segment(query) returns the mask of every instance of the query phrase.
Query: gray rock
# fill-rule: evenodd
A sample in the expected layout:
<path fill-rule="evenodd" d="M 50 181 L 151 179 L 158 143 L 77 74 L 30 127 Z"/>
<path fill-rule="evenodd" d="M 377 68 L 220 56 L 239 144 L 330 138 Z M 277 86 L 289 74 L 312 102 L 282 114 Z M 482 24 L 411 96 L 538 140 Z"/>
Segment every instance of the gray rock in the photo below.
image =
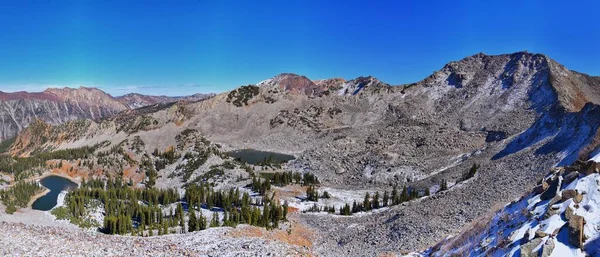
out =
<path fill-rule="evenodd" d="M 549 187 L 541 194 L 540 199 L 543 200 L 549 200 L 556 196 L 557 193 L 560 187 L 560 181 L 558 178 L 554 178 L 550 183 Z"/>
<path fill-rule="evenodd" d="M 537 251 L 535 252 L 532 250 L 541 243 L 543 239 L 541 238 L 536 238 L 532 240 L 525 244 L 521 245 L 520 250 L 520 256 L 523 257 L 535 257 L 539 256 L 539 253 Z"/>
<path fill-rule="evenodd" d="M 549 257 L 552 253 L 555 247 L 554 241 L 552 238 L 548 238 L 544 244 L 541 250 L 541 257 Z"/>
<path fill-rule="evenodd" d="M 569 235 L 568 240 L 570 244 L 576 247 L 581 248 L 583 247 L 583 243 L 585 240 L 583 232 L 585 221 L 584 217 L 577 215 L 571 215 L 570 219 L 568 221 L 568 229 Z"/>

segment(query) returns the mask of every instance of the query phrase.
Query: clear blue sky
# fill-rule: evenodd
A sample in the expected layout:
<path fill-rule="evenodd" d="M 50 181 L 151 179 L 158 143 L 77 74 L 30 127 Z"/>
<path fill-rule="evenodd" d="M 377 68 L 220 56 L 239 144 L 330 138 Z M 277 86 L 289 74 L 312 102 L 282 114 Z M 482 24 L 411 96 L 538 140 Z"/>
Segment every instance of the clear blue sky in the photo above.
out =
<path fill-rule="evenodd" d="M 244 84 L 255 83 L 283 72 L 290 72 L 305 75 L 312 79 L 339 77 L 350 79 L 363 75 L 373 75 L 390 84 L 400 84 L 418 81 L 449 62 L 480 52 L 495 54 L 525 50 L 544 53 L 572 69 L 600 76 L 600 24 L 597 14 L 600 4 L 576 2 L 532 1 L 412 1 L 325 1 L 321 0 L 289 1 L 122 1 L 4 1 L 0 2 L 0 91 L 38 90 L 51 85 L 60 86 L 94 85 L 116 96 L 133 91 L 151 94 L 183 95 L 199 92 L 221 92 Z"/>

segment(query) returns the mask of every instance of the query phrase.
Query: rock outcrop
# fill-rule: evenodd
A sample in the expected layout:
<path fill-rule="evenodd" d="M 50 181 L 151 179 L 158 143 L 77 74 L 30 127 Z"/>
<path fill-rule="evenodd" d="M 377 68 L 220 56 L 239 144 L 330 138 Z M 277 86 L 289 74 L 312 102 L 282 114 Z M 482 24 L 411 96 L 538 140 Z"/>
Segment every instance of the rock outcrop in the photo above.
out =
<path fill-rule="evenodd" d="M 450 249 L 444 247 L 451 239 L 423 253 L 427 256 L 451 256 L 455 253 L 466 251 L 475 256 L 512 256 L 520 251 L 521 256 L 595 256 L 597 252 L 597 242 L 600 238 L 600 218 L 600 208 L 598 204 L 600 199 L 600 174 L 593 173 L 586 176 L 582 175 L 570 182 L 559 186 L 558 194 L 550 200 L 541 198 L 547 192 L 539 193 L 533 192 L 506 206 L 495 214 L 485 228 L 481 228 L 476 232 L 467 230 L 462 232 L 472 236 L 470 241 L 475 243 L 452 245 Z M 543 180 L 561 180 L 570 174 L 579 174 L 578 170 L 586 167 L 575 164 L 566 168 L 567 174 L 560 172 L 552 172 Z M 553 251 L 560 248 L 560 252 Z M 460 233 L 456 238 L 461 238 Z"/>

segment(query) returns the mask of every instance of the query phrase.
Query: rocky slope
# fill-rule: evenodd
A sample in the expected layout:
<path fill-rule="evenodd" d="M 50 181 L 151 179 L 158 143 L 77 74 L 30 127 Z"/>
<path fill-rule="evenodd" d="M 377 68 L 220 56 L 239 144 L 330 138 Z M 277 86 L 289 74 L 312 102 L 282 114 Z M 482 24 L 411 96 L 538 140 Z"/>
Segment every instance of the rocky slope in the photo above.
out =
<path fill-rule="evenodd" d="M 54 125 L 77 119 L 84 119 L 99 120 L 110 117 L 122 111 L 129 110 L 160 103 L 167 103 L 181 100 L 196 101 L 212 97 L 212 94 L 199 94 L 183 97 L 150 96 L 137 94 L 131 94 L 115 98 L 98 89 L 81 87 L 76 89 L 72 88 L 50 88 L 42 92 L 36 93 L 20 92 L 10 93 L 0 92 L 0 141 L 11 139 L 35 120 L 40 120 Z"/>
<path fill-rule="evenodd" d="M 225 150 L 251 148 L 289 153 L 297 156 L 283 169 L 317 174 L 323 185 L 337 190 L 378 189 L 390 190 L 392 185 L 438 190 L 442 180 L 449 181 L 451 189 L 376 212 L 349 217 L 301 214 L 300 219 L 317 232 L 315 251 L 319 254 L 351 256 L 425 249 L 449 235 L 458 233 L 466 224 L 487 213 L 495 205 L 503 205 L 518 197 L 540 179 L 549 168 L 558 164 L 567 166 L 580 158 L 587 158 L 599 145 L 598 129 L 600 125 L 599 88 L 600 79 L 571 71 L 544 55 L 521 52 L 494 56 L 478 54 L 449 64 L 417 84 L 391 86 L 373 77 L 362 77 L 350 80 L 336 79 L 316 81 L 295 74 L 282 74 L 254 85 L 244 86 L 200 102 L 158 105 L 120 114 L 112 119 L 46 128 L 42 140 L 25 131 L 10 148 L 14 155 L 23 155 L 41 149 L 62 149 L 93 145 L 109 140 L 114 146 L 126 139 L 132 141 L 136 136 L 146 143 L 146 149 L 164 149 L 177 144 L 176 136 L 188 129 L 193 129 Z M 461 182 L 462 174 L 475 163 L 482 167 L 474 178 Z"/>
<path fill-rule="evenodd" d="M 559 257 L 580 256 L 598 256 L 600 252 L 600 221 L 599 217 L 600 203 L 600 177 L 598 173 L 600 165 L 592 160 L 588 162 L 578 162 L 570 166 L 553 169 L 547 176 L 540 180 L 538 185 L 529 193 L 501 209 L 488 219 L 483 219 L 473 223 L 463 232 L 453 237 L 446 239 L 430 249 L 420 254 L 426 256 L 519 256 L 555 256 Z"/>

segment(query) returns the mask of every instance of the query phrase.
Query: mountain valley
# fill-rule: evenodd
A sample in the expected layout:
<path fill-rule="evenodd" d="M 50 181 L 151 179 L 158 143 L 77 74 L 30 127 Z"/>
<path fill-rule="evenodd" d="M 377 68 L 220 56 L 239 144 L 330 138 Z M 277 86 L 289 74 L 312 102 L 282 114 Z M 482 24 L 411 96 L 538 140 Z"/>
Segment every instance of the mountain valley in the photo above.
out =
<path fill-rule="evenodd" d="M 94 88 L 50 89 L 40 93 L 0 93 L 1 137 L 4 153 L 0 158 L 0 231 L 11 239 L 0 241 L 0 255 L 26 253 L 15 244 L 24 239 L 47 252 L 73 247 L 71 254 L 84 255 L 74 245 L 100 249 L 90 255 L 236 255 L 359 256 L 510 256 L 538 256 L 536 251 L 545 256 L 593 256 L 598 253 L 599 223 L 592 217 L 600 206 L 595 200 L 596 161 L 600 142 L 600 78 L 569 70 L 545 55 L 521 52 L 498 55 L 477 54 L 449 63 L 418 83 L 392 86 L 371 76 L 347 80 L 339 78 L 315 80 L 289 72 L 224 93 L 173 98 L 131 94 L 116 98 Z M 61 194 L 53 211 L 32 210 L 26 202 L 44 190 L 35 182 L 54 174 L 75 181 L 80 188 Z M 579 228 L 587 239 L 564 241 L 564 233 L 571 233 L 572 215 L 584 217 L 588 224 Z M 232 150 L 264 150 L 265 159 L 254 164 L 232 156 Z M 294 156 L 291 160 L 277 160 L 275 153 Z M 19 199 L 20 188 L 28 188 L 25 201 Z M 199 226 L 203 218 L 210 223 Z"/>

